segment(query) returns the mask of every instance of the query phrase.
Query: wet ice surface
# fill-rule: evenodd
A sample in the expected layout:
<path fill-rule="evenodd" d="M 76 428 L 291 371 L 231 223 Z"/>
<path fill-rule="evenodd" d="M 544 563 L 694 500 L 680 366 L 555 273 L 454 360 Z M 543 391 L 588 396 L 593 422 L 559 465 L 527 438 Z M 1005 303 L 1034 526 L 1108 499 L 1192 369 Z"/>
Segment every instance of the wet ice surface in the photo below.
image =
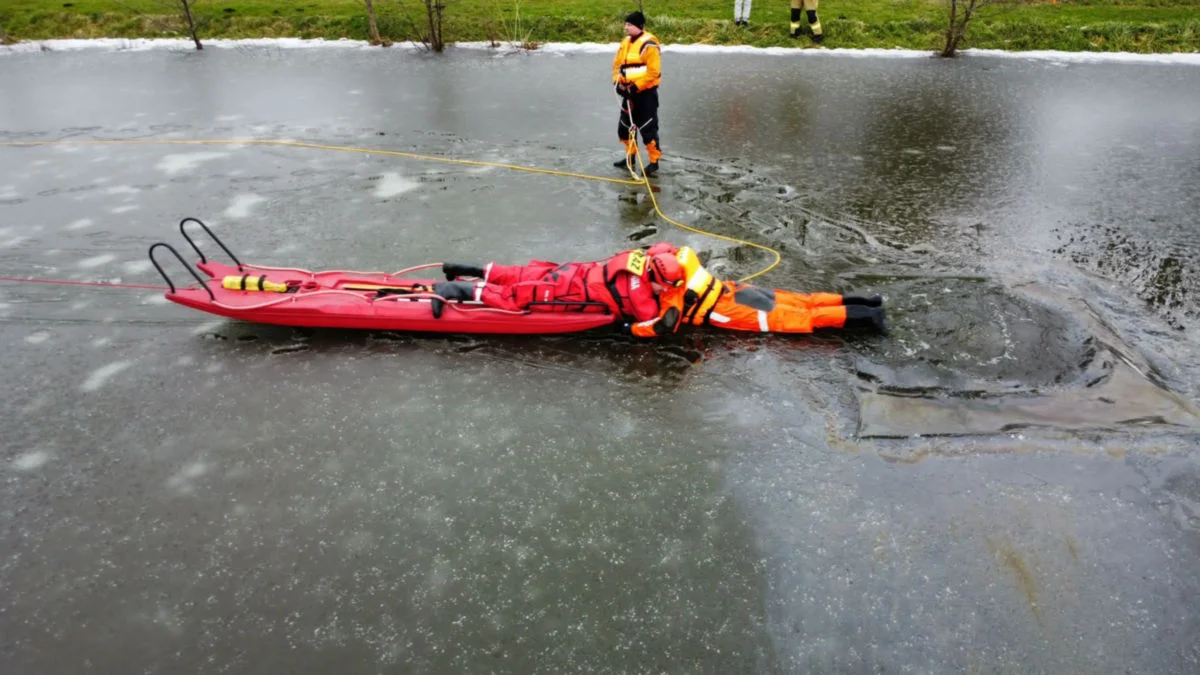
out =
<path fill-rule="evenodd" d="M 683 222 L 779 247 L 785 263 L 760 281 L 784 288 L 885 293 L 892 312 L 892 336 L 787 338 L 702 333 L 651 345 L 600 337 L 494 339 L 305 331 L 233 324 L 168 304 L 155 291 L 0 285 L 5 372 L 0 625 L 2 659 L 20 672 L 638 671 L 789 672 L 909 670 L 1195 672 L 1200 473 L 1195 448 L 1196 340 L 1197 299 L 1194 159 L 1200 139 L 1200 68 L 999 60 L 799 59 L 724 54 L 672 56 L 664 91 L 663 209 Z M 160 283 L 144 252 L 159 239 L 187 248 L 173 227 L 185 215 L 201 216 L 246 260 L 311 268 L 392 269 L 434 260 L 583 259 L 664 237 L 696 246 L 722 276 L 751 275 L 768 262 L 760 253 L 671 229 L 623 186 L 378 156 L 273 146 L 70 146 L 0 149 L 0 266 L 5 276 Z M 22 104 L 0 108 L 4 140 L 270 138 L 399 150 L 609 175 L 615 122 L 605 55 L 453 55 L 440 59 L 399 52 L 309 53 L 248 49 L 191 53 L 6 55 L 0 86 Z"/>

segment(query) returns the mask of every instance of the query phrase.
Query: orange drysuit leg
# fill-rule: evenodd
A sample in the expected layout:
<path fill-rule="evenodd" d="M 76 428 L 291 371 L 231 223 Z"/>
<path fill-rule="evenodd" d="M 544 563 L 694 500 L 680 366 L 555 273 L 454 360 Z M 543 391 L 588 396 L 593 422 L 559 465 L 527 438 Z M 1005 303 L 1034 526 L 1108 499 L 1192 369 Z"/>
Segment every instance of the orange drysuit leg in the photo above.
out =
<path fill-rule="evenodd" d="M 779 304 L 769 312 L 738 303 L 726 295 L 718 301 L 709 317 L 708 325 L 731 330 L 785 333 L 810 333 L 819 328 L 840 328 L 844 326 L 846 318 L 846 308 L 842 305 L 806 308 Z"/>
<path fill-rule="evenodd" d="M 842 328 L 846 320 L 846 308 L 841 305 L 841 295 L 827 293 L 803 294 L 786 291 L 773 291 L 735 282 L 725 282 L 726 290 L 717 301 L 708 319 L 710 325 L 732 330 L 789 333 L 810 333 L 819 328 Z"/>
<path fill-rule="evenodd" d="M 843 295 L 831 293 L 819 293 L 805 294 L 778 289 L 774 291 L 776 304 L 801 308 L 824 307 L 836 307 L 844 304 Z"/>

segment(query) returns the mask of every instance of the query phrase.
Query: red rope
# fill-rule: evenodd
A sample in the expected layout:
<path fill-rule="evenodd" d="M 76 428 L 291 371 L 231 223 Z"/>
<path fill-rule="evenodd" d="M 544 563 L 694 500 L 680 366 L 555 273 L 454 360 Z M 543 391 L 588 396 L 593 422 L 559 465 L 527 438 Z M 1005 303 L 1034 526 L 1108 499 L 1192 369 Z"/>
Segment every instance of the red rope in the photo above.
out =
<path fill-rule="evenodd" d="M 135 284 L 128 284 L 108 282 L 81 281 L 59 280 L 27 278 L 23 278 L 0 276 L 0 281 L 25 283 L 88 286 L 139 289 L 160 290 L 168 290 L 168 287 L 162 286 Z"/>

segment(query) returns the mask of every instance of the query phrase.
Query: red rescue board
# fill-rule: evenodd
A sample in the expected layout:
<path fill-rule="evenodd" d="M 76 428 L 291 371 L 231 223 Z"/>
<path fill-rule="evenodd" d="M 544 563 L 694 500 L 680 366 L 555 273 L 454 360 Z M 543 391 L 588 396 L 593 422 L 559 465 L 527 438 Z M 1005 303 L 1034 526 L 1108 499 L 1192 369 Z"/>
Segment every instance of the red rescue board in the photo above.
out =
<path fill-rule="evenodd" d="M 434 317 L 433 300 L 440 298 L 430 291 L 437 280 L 408 278 L 403 275 L 440 266 L 440 262 L 425 264 L 390 273 L 335 270 L 314 272 L 298 268 L 271 267 L 242 263 L 202 221 L 189 217 L 180 221 L 180 232 L 200 258 L 193 269 L 171 245 L 157 242 L 148 249 L 151 262 L 171 288 L 164 296 L 172 302 L 208 313 L 250 322 L 285 326 L 449 333 L 500 334 L 550 334 L 580 332 L 612 324 L 619 318 L 599 303 L 548 303 L 542 307 L 516 312 L 488 307 L 476 302 L 444 301 L 440 317 Z M 187 287 L 176 286 L 153 255 L 158 248 L 168 249 L 198 283 Z M 185 229 L 188 223 L 195 223 L 235 262 L 234 266 L 209 259 Z"/>

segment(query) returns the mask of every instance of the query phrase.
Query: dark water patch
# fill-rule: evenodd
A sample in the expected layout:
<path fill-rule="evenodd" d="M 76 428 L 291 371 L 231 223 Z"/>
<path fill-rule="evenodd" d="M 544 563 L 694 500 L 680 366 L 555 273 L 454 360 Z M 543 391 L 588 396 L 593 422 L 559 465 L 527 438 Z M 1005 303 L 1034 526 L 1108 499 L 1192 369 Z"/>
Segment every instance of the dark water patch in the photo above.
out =
<path fill-rule="evenodd" d="M 393 331 L 382 331 L 378 332 L 373 332 L 369 335 L 371 340 L 387 343 L 408 343 L 412 342 L 414 338 L 411 334 Z"/>
<path fill-rule="evenodd" d="M 107 186 L 98 183 L 87 185 L 55 188 L 39 191 L 36 196 L 43 197 L 55 196 L 63 194 L 76 194 L 86 192 L 93 192 L 97 190 L 103 189 Z"/>
<path fill-rule="evenodd" d="M 1156 238 L 1149 238 L 1147 232 L 1106 225 L 1075 225 L 1060 229 L 1055 235 L 1061 243 L 1053 252 L 1088 270 L 1125 284 L 1158 315 L 1174 328 L 1182 330 L 1200 317 L 1200 268 L 1195 261 L 1200 253 L 1200 240 L 1191 243 L 1184 241 L 1166 242 Z"/>
<path fill-rule="evenodd" d="M 291 345 L 273 348 L 270 353 L 273 355 L 281 355 L 308 351 L 312 348 L 306 344 L 299 344 L 297 345 Z"/>
<path fill-rule="evenodd" d="M 961 380 L 937 377 L 931 369 L 918 369 L 918 377 L 902 378 L 906 370 L 892 371 L 869 364 L 861 380 L 873 390 L 860 394 L 860 436 L 890 437 L 1005 433 L 1034 427 L 1072 430 L 1095 429 L 1111 430 L 1139 426 L 1166 426 L 1189 430 L 1200 429 L 1200 410 L 1184 396 L 1170 390 L 1146 360 L 1093 315 L 1078 307 L 1073 318 L 1089 336 L 1064 353 L 1075 353 L 1076 362 L 1058 361 L 1063 368 L 1051 379 L 1031 380 L 1029 371 L 1015 382 L 999 386 L 964 386 Z M 1035 349 L 1021 358 L 1044 357 L 1057 344 L 1061 347 L 1072 342 L 1050 339 L 1040 332 L 1024 346 Z M 1029 299 L 1046 289 L 1030 289 Z M 1048 325 L 1044 318 L 1038 325 Z"/>
<path fill-rule="evenodd" d="M 628 235 L 629 242 L 638 242 L 656 236 L 659 231 L 657 226 L 653 225 L 647 225 Z"/>
<path fill-rule="evenodd" d="M 1194 532 L 1200 532 L 1200 471 L 1195 466 L 1181 469 L 1166 478 L 1163 484 L 1163 489 L 1171 501 L 1171 515 L 1181 528 Z"/>
<path fill-rule="evenodd" d="M 944 277 L 932 279 L 877 279 L 871 287 L 884 288 L 889 324 L 889 340 L 876 342 L 866 358 L 884 367 L 873 374 L 878 379 L 919 376 L 920 387 L 951 389 L 969 379 L 1003 383 L 1007 387 L 1033 388 L 1076 381 L 1090 360 L 1086 331 L 1067 315 L 1015 295 L 992 282 L 959 277 Z"/>
<path fill-rule="evenodd" d="M 981 282 L 962 284 L 913 280 L 902 283 L 908 290 L 893 317 L 892 341 L 870 345 L 879 351 L 865 355 L 855 366 L 861 386 L 859 434 L 863 437 L 890 437 L 1005 433 L 1034 427 L 1064 429 L 1112 429 L 1137 426 L 1170 426 L 1189 429 L 1198 428 L 1197 408 L 1190 401 L 1169 389 L 1157 370 L 1082 302 L 1061 297 L 1051 289 L 1031 286 L 1005 291 Z M 943 307 L 951 302 L 957 305 L 953 311 Z"/>

